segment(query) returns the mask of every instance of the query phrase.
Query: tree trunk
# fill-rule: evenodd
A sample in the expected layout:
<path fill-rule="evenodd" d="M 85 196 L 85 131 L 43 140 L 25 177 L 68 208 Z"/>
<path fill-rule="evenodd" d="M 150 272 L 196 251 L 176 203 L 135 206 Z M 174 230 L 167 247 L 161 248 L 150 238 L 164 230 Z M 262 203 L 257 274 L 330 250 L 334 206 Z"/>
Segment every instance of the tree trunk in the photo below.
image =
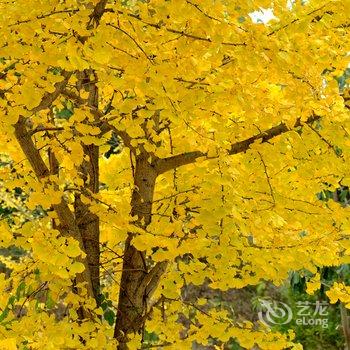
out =
<path fill-rule="evenodd" d="M 89 206 L 83 203 L 79 194 L 75 194 L 75 201 L 74 205 L 76 221 L 82 237 L 84 246 L 84 251 L 86 254 L 91 276 L 91 281 L 93 290 L 93 294 L 96 301 L 98 304 L 98 296 L 100 292 L 100 253 L 99 244 L 100 236 L 99 217 L 89 210 Z M 84 180 L 88 183 L 87 188 L 93 193 L 98 193 L 99 186 L 98 165 L 99 150 L 97 146 L 93 145 L 84 146 L 84 154 L 89 158 L 82 164 L 82 170 L 84 173 Z"/>
<path fill-rule="evenodd" d="M 348 312 L 343 303 L 340 303 L 340 307 L 341 321 L 343 333 L 345 341 L 345 345 L 344 350 L 350 350 L 350 321 L 349 317 Z"/>
<path fill-rule="evenodd" d="M 76 221 L 82 236 L 84 252 L 86 253 L 90 271 L 93 295 L 98 305 L 100 290 L 100 223 L 98 215 L 91 212 L 88 205 L 84 204 L 79 193 L 76 193 L 74 207 Z M 99 147 L 93 144 L 89 145 L 83 144 L 84 160 L 80 167 L 81 176 L 84 181 L 84 187 L 88 189 L 91 193 L 95 194 L 99 192 Z M 92 108 L 98 108 L 98 89 L 95 82 L 91 80 L 91 76 L 95 76 L 95 72 L 91 70 L 88 70 L 78 73 L 78 83 L 83 85 L 79 87 L 89 92 L 88 102 L 88 106 Z"/>
<path fill-rule="evenodd" d="M 159 281 L 166 268 L 166 262 L 158 263 L 151 270 L 147 265 L 145 252 L 137 250 L 132 244 L 132 240 L 134 233 L 130 232 L 126 241 L 124 252 L 122 277 L 121 278 L 117 317 L 115 328 L 114 337 L 119 341 L 118 350 L 123 350 L 128 349 L 129 336 L 132 334 L 141 333 L 147 312 L 147 302 Z M 131 201 L 131 215 L 137 217 L 135 224 L 145 229 L 151 223 L 152 215 L 152 204 L 157 173 L 147 159 L 149 155 L 144 153 L 136 157 L 136 167 L 134 177 L 134 188 Z"/>

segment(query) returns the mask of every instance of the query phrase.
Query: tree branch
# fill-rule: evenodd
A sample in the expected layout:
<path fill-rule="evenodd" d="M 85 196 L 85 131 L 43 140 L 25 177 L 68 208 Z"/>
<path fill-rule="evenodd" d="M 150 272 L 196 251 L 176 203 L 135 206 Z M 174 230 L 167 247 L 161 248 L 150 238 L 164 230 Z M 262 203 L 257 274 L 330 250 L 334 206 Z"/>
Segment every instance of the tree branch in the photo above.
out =
<path fill-rule="evenodd" d="M 59 82 L 55 84 L 55 91 L 51 93 L 45 93 L 39 105 L 31 110 L 32 113 L 35 113 L 51 106 L 52 104 L 58 97 L 67 84 L 73 72 L 69 72 L 63 71 L 61 75 L 64 77 L 63 81 Z"/>
<path fill-rule="evenodd" d="M 50 172 L 48 168 L 43 160 L 30 135 L 28 132 L 25 124 L 26 120 L 23 116 L 20 116 L 19 119 L 15 125 L 15 135 L 18 142 L 22 150 L 29 162 L 32 168 L 38 179 L 41 179 L 49 176 Z"/>
<path fill-rule="evenodd" d="M 96 5 L 93 12 L 90 16 L 90 18 L 89 23 L 87 28 L 91 30 L 94 26 L 95 23 L 96 27 L 98 26 L 103 15 L 105 11 L 105 8 L 107 4 L 107 0 L 100 0 Z"/>
<path fill-rule="evenodd" d="M 147 302 L 151 297 L 158 285 L 161 277 L 165 272 L 168 264 L 168 261 L 163 261 L 161 262 L 157 262 L 155 266 L 146 274 L 139 287 L 139 292 L 143 294 L 146 299 Z"/>
<path fill-rule="evenodd" d="M 98 121 L 96 126 L 100 128 L 101 132 L 99 135 L 100 137 L 112 130 L 119 136 L 120 136 L 122 140 L 127 147 L 131 148 L 130 141 L 131 143 L 131 138 L 126 131 L 119 130 L 105 119 L 106 115 L 101 111 L 93 106 L 89 106 L 90 111 L 95 117 Z M 61 93 L 68 98 L 75 102 L 77 106 L 81 106 L 87 103 L 87 100 L 82 99 L 79 95 L 73 92 L 66 89 L 63 89 Z"/>
<path fill-rule="evenodd" d="M 237 142 L 231 145 L 231 148 L 228 153 L 229 155 L 233 155 L 246 152 L 253 143 L 257 141 L 266 142 L 274 138 L 291 130 L 301 126 L 305 123 L 306 124 L 311 124 L 316 121 L 322 117 L 316 115 L 312 115 L 303 123 L 299 118 L 291 129 L 284 123 L 280 123 L 280 124 L 269 129 L 257 135 L 251 137 L 242 141 Z M 161 174 L 179 167 L 185 165 L 193 163 L 199 158 L 202 157 L 209 159 L 217 158 L 217 156 L 213 157 L 208 157 L 206 153 L 198 151 L 189 152 L 180 154 L 166 158 L 160 159 L 155 162 L 155 168 L 158 174 Z"/>
<path fill-rule="evenodd" d="M 26 119 L 24 116 L 20 116 L 17 122 L 14 126 L 15 132 L 15 136 L 22 150 L 29 162 L 35 174 L 39 180 L 46 178 L 50 175 L 50 170 L 44 161 L 33 141 L 31 135 L 26 126 Z M 75 221 L 75 218 L 64 199 L 62 198 L 60 203 L 52 205 L 57 215 L 62 227 L 68 236 L 75 238 L 79 243 L 82 248 L 84 247 L 82 237 L 79 229 Z M 52 103 L 60 94 L 62 90 L 66 85 L 72 73 L 66 73 L 63 81 L 55 84 L 55 90 L 53 93 L 44 95 L 39 105 L 30 111 L 33 112 L 38 111 L 49 107 Z M 86 259 L 80 258 L 76 259 L 84 264 L 85 269 L 82 273 L 78 274 L 76 278 L 79 283 L 87 283 L 87 291 L 89 296 L 93 297 L 93 291 L 91 282 L 90 269 Z M 84 317 L 88 317 L 88 314 L 84 314 Z"/>
<path fill-rule="evenodd" d="M 21 116 L 15 126 L 15 135 L 21 147 L 37 177 L 39 180 L 49 176 L 51 172 L 44 162 L 29 133 L 25 125 L 25 118 Z M 68 235 L 76 239 L 79 243 L 81 247 L 84 247 L 81 235 L 78 227 L 76 224 L 74 216 L 66 203 L 62 198 L 61 203 L 53 205 L 53 209 L 55 210 L 62 226 L 67 228 Z M 77 259 L 84 264 L 85 268 L 82 274 L 77 275 L 77 280 L 80 282 L 87 282 L 88 296 L 93 296 L 91 281 L 90 272 L 86 259 Z"/>
<path fill-rule="evenodd" d="M 26 119 L 24 116 L 20 116 L 17 122 L 14 126 L 15 130 L 15 135 L 22 149 L 34 171 L 39 180 L 51 174 L 48 168 L 44 162 L 38 150 L 35 146 L 30 134 L 27 129 L 26 124 Z M 61 82 L 56 83 L 54 92 L 44 94 L 42 99 L 38 106 L 34 107 L 30 112 L 35 113 L 39 111 L 47 108 L 55 101 L 67 84 L 70 77 L 71 77 L 72 73 L 63 71 L 62 74 L 64 78 Z"/>

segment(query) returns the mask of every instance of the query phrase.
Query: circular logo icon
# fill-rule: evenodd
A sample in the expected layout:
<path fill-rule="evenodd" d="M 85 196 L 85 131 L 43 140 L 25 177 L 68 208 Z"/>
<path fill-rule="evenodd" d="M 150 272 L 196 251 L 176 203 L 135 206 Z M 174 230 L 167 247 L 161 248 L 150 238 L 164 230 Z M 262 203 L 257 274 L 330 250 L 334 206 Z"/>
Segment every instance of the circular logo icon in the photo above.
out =
<path fill-rule="evenodd" d="M 291 322 L 293 316 L 291 308 L 286 304 L 282 302 L 278 301 L 274 301 L 262 299 L 260 300 L 263 310 L 258 313 L 259 320 L 267 326 L 280 325 L 287 324 Z"/>

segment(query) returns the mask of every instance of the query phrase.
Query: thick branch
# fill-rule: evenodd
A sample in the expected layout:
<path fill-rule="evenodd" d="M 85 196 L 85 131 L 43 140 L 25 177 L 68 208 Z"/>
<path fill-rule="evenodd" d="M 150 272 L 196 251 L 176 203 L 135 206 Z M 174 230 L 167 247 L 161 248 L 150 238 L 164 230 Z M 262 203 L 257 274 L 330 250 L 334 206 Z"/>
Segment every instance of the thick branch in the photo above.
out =
<path fill-rule="evenodd" d="M 90 210 L 89 206 L 82 201 L 79 193 L 75 193 L 74 209 L 75 217 L 82 239 L 84 251 L 87 255 L 87 261 L 90 267 L 91 281 L 95 299 L 98 303 L 98 296 L 100 292 L 100 249 L 99 245 L 100 239 L 100 230 L 99 217 Z M 83 162 L 79 167 L 80 176 L 84 183 L 84 189 L 88 189 L 92 193 L 98 193 L 99 189 L 99 147 L 94 144 L 86 144 L 82 143 L 84 154 Z M 86 102 L 88 107 L 98 112 L 98 89 L 96 85 L 96 73 L 92 70 L 81 72 L 81 78 L 88 82 L 84 85 L 84 89 L 89 92 L 88 98 Z M 98 123 L 100 116 L 95 114 L 95 119 Z M 94 80 L 90 80 L 91 75 L 95 76 Z"/>
<path fill-rule="evenodd" d="M 41 179 L 48 176 L 51 173 L 43 160 L 30 135 L 28 132 L 25 124 L 26 120 L 23 116 L 20 116 L 16 124 L 14 125 L 16 138 L 21 148 L 29 162 L 37 177 Z"/>
<path fill-rule="evenodd" d="M 20 116 L 17 122 L 14 126 L 15 130 L 15 135 L 21 147 L 34 171 L 36 175 L 39 179 L 43 178 L 49 175 L 50 171 L 44 162 L 38 150 L 35 146 L 30 134 L 26 127 L 26 117 Z M 62 74 L 64 78 L 61 82 L 56 83 L 54 92 L 45 94 L 38 105 L 29 112 L 35 113 L 41 110 L 48 108 L 58 97 L 67 84 L 70 77 L 73 73 L 64 71 Z"/>
<path fill-rule="evenodd" d="M 26 117 L 20 116 L 17 122 L 14 126 L 16 139 L 17 139 L 22 150 L 29 162 L 36 176 L 40 180 L 50 175 L 50 170 L 44 161 L 33 141 L 31 135 L 26 126 Z M 61 226 L 66 234 L 76 239 L 79 243 L 81 247 L 84 247 L 81 234 L 77 225 L 76 226 L 75 217 L 62 197 L 61 203 L 53 205 L 53 207 L 59 219 Z M 55 84 L 55 90 L 52 94 L 45 94 L 40 104 L 31 111 L 33 112 L 38 111 L 49 107 L 53 101 L 57 98 L 62 90 L 66 85 L 71 74 L 67 73 L 64 80 L 62 82 Z M 77 281 L 80 283 L 87 283 L 87 289 L 89 297 L 93 295 L 89 265 L 87 263 L 86 259 L 77 258 L 77 260 L 82 262 L 86 269 L 82 273 L 77 275 Z M 88 315 L 84 313 L 84 317 L 88 317 Z"/>
<path fill-rule="evenodd" d="M 95 24 L 96 28 L 98 26 L 103 15 L 105 11 L 105 8 L 107 4 L 107 0 L 100 0 L 95 6 L 93 13 L 90 16 L 90 20 L 88 25 L 88 29 L 92 29 L 94 26 Z"/>
<path fill-rule="evenodd" d="M 231 148 L 228 153 L 229 155 L 233 155 L 246 152 L 253 143 L 257 141 L 266 142 L 295 128 L 302 126 L 303 124 L 299 118 L 294 125 L 295 126 L 291 129 L 284 123 L 280 123 L 280 124 L 269 129 L 257 135 L 251 137 L 242 141 L 237 142 L 232 144 Z M 205 157 L 208 159 L 213 159 L 213 157 L 208 157 L 206 153 L 198 151 L 189 152 L 180 154 L 166 158 L 157 160 L 155 165 L 157 173 L 160 174 L 172 170 L 181 166 L 193 163 L 200 157 Z M 316 115 L 312 115 L 304 122 L 307 124 L 311 124 L 316 121 L 322 117 Z"/>
<path fill-rule="evenodd" d="M 42 179 L 50 175 L 50 171 L 44 162 L 41 156 L 25 126 L 25 118 L 21 116 L 15 126 L 15 135 L 23 151 L 31 165 L 38 179 Z M 83 246 L 83 241 L 78 226 L 76 225 L 74 216 L 63 198 L 60 204 L 53 205 L 53 207 L 56 212 L 61 224 L 66 227 L 67 234 L 77 240 L 82 248 Z M 88 295 L 93 296 L 91 282 L 89 267 L 86 260 L 82 260 L 85 267 L 85 271 L 77 276 L 78 282 L 87 282 Z"/>
<path fill-rule="evenodd" d="M 168 261 L 161 261 L 156 264 L 148 273 L 145 278 L 147 281 L 147 283 L 145 287 L 144 296 L 148 299 L 146 300 L 148 303 L 150 299 L 158 286 L 159 283 L 162 276 L 165 272 L 167 268 L 168 264 Z"/>
<path fill-rule="evenodd" d="M 61 75 L 64 77 L 64 80 L 55 84 L 55 91 L 51 93 L 46 93 L 43 97 L 39 105 L 31 110 L 31 112 L 35 113 L 39 111 L 50 107 L 52 104 L 58 97 L 67 84 L 70 77 L 71 77 L 72 73 L 73 72 L 69 72 L 63 71 Z"/>

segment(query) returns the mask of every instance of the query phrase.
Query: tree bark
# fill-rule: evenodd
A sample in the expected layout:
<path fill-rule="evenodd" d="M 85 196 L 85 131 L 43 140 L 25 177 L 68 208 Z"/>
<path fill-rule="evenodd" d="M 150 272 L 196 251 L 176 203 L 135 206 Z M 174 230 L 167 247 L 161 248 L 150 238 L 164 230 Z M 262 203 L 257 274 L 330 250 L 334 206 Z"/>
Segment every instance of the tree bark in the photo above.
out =
<path fill-rule="evenodd" d="M 340 303 L 340 307 L 341 321 L 345 344 L 344 350 L 350 350 L 350 321 L 349 317 L 348 312 L 343 303 Z"/>
<path fill-rule="evenodd" d="M 38 149 L 37 149 L 25 124 L 26 120 L 24 117 L 20 117 L 18 121 L 14 126 L 15 130 L 15 135 L 21 148 L 39 181 L 43 180 L 50 175 L 50 171 L 43 160 Z M 62 198 L 61 203 L 53 205 L 53 208 L 57 214 L 60 224 L 60 231 L 66 236 L 72 237 L 79 241 L 80 247 L 84 249 L 83 241 L 81 233 L 78 227 L 74 216 L 64 199 Z M 93 291 L 90 270 L 88 262 L 84 259 L 78 256 L 77 261 L 82 262 L 86 269 L 81 273 L 76 275 L 76 279 L 78 283 L 87 283 L 87 293 L 89 297 L 93 297 Z M 88 313 L 84 313 L 84 317 L 89 317 Z"/>
<path fill-rule="evenodd" d="M 76 221 L 82 237 L 84 247 L 84 251 L 86 254 L 91 276 L 91 280 L 94 297 L 98 305 L 100 289 L 100 250 L 99 246 L 100 236 L 99 217 L 90 211 L 89 206 L 82 202 L 80 194 L 76 194 L 75 197 L 74 209 Z M 97 146 L 93 145 L 84 146 L 84 153 L 88 158 L 88 160 L 84 161 L 82 168 L 84 172 L 83 176 L 85 181 L 87 182 L 87 188 L 93 193 L 98 193 L 99 182 L 98 181 L 99 178 L 98 173 L 99 150 Z"/>
<path fill-rule="evenodd" d="M 114 336 L 118 341 L 118 350 L 123 350 L 128 349 L 129 336 L 132 334 L 141 333 L 147 312 L 147 302 L 157 285 L 161 276 L 165 271 L 167 262 L 158 263 L 150 269 L 146 260 L 146 253 L 138 250 L 132 245 L 132 240 L 135 234 L 130 232 L 126 241 L 124 252 L 122 277 L 121 278 L 117 317 L 115 328 Z M 131 215 L 137 218 L 135 224 L 145 229 L 151 223 L 152 217 L 152 204 L 157 173 L 154 168 L 148 161 L 148 154 L 144 153 L 136 157 L 136 165 L 134 177 L 134 188 L 131 200 Z"/>
<path fill-rule="evenodd" d="M 93 292 L 97 305 L 99 304 L 100 284 L 100 222 L 99 217 L 90 210 L 89 205 L 83 203 L 80 194 L 76 192 L 74 207 L 75 217 L 83 240 L 84 250 L 86 254 L 91 276 L 91 280 Z M 93 144 L 87 145 L 83 144 L 84 158 L 83 162 L 80 167 L 81 176 L 84 181 L 84 187 L 94 194 L 99 193 L 99 147 Z M 84 82 L 83 88 L 90 93 L 87 102 L 89 107 L 93 109 L 98 109 L 98 89 L 95 82 L 91 81 L 91 76 L 96 74 L 92 70 L 89 70 L 78 73 L 80 83 Z"/>

